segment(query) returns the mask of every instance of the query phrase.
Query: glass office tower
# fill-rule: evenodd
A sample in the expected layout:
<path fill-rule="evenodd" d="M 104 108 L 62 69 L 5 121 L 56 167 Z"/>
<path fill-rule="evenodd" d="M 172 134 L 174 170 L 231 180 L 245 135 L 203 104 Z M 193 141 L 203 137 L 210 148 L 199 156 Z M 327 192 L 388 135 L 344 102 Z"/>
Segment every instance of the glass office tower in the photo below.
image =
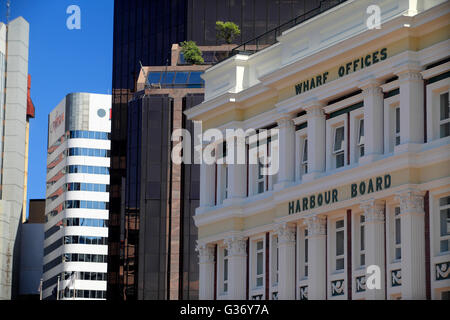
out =
<path fill-rule="evenodd" d="M 174 289 L 167 274 L 171 268 L 163 267 L 161 275 L 146 276 L 137 270 L 147 261 L 151 260 L 151 254 L 138 245 L 144 239 L 151 228 L 141 228 L 139 217 L 145 216 L 151 209 L 138 207 L 134 208 L 126 206 L 125 197 L 127 193 L 127 170 L 130 163 L 127 154 L 130 135 L 141 134 L 139 130 L 128 130 L 128 102 L 133 98 L 140 70 L 140 62 L 144 66 L 171 66 L 171 45 L 186 40 L 196 41 L 198 45 L 218 45 L 223 43 L 216 39 L 215 22 L 219 20 L 236 22 L 241 30 L 241 36 L 235 40 L 236 45 L 249 40 L 287 21 L 331 1 L 307 0 L 155 0 L 151 1 L 137 0 L 115 0 L 114 19 L 113 86 L 112 95 L 111 174 L 109 245 L 108 282 L 108 299 L 146 299 L 145 292 L 159 283 L 162 291 L 157 298 L 170 299 L 170 291 Z M 192 299 L 198 295 L 198 288 L 195 281 L 191 279 L 192 286 L 178 282 L 179 298 Z M 180 247 L 178 252 L 183 252 L 183 247 L 195 242 L 196 236 L 195 232 L 186 235 L 180 228 Z M 198 171 L 194 170 L 192 175 L 188 175 L 182 179 L 180 194 L 185 194 L 192 181 L 198 181 Z M 158 160 L 160 171 L 170 170 L 169 158 Z M 169 254 L 166 247 L 161 246 L 157 255 L 164 256 Z M 189 250 L 193 264 L 198 264 L 195 250 Z M 161 204 L 171 200 L 160 199 Z M 274 41 L 269 36 L 265 41 Z M 180 269 L 180 280 L 184 273 Z M 162 263 L 168 265 L 169 259 Z M 170 230 L 170 224 L 166 226 Z"/>

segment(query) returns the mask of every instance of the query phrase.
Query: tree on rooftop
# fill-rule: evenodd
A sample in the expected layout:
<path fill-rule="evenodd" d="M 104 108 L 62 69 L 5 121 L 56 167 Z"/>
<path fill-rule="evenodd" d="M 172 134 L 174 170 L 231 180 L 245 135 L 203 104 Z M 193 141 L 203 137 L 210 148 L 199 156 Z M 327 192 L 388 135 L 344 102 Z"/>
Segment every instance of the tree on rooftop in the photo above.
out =
<path fill-rule="evenodd" d="M 217 39 L 222 40 L 224 40 L 227 44 L 231 44 L 236 37 L 240 35 L 241 32 L 238 26 L 234 23 L 230 21 L 225 22 L 221 21 L 217 21 L 216 24 L 216 35 Z"/>
<path fill-rule="evenodd" d="M 184 58 L 187 63 L 196 65 L 203 64 L 204 60 L 202 56 L 202 52 L 199 47 L 198 47 L 194 41 L 185 41 L 181 43 L 181 50 L 183 54 Z"/>

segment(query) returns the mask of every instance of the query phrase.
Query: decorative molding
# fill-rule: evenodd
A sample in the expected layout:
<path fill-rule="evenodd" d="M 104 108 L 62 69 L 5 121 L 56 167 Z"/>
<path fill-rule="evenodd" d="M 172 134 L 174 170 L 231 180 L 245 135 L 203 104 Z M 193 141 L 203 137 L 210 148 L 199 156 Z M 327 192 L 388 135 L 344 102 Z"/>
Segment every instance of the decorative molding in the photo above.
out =
<path fill-rule="evenodd" d="M 358 293 L 367 291 L 366 290 L 366 277 L 364 276 L 359 276 L 358 278 L 357 276 L 355 280 L 356 284 L 356 292 Z"/>
<path fill-rule="evenodd" d="M 293 226 L 286 223 L 282 223 L 276 226 L 276 232 L 278 236 L 278 245 L 288 243 L 295 243 L 296 235 L 296 228 Z"/>
<path fill-rule="evenodd" d="M 288 128 L 294 126 L 293 117 L 294 116 L 288 113 L 280 113 L 277 118 L 276 121 L 279 128 Z"/>
<path fill-rule="evenodd" d="M 339 280 L 336 280 L 331 282 L 331 292 L 332 296 L 337 296 L 344 295 L 344 288 L 345 288 L 343 279 Z"/>
<path fill-rule="evenodd" d="M 424 198 L 425 192 L 413 189 L 409 189 L 409 190 L 397 193 L 395 199 L 400 202 L 401 214 L 412 213 L 424 213 Z"/>
<path fill-rule="evenodd" d="M 366 222 L 384 222 L 385 218 L 384 215 L 384 211 L 385 205 L 384 201 L 377 200 L 373 199 L 368 199 L 370 200 L 363 201 L 360 205 L 361 209 L 365 210 L 364 211 Z"/>
<path fill-rule="evenodd" d="M 309 217 L 305 219 L 305 222 L 307 226 L 308 230 L 308 236 L 321 235 L 325 235 L 326 233 L 326 218 L 317 216 L 312 216 L 314 217 Z"/>
<path fill-rule="evenodd" d="M 381 96 L 383 95 L 383 91 L 381 87 L 377 85 L 378 86 L 373 85 L 375 86 L 368 86 L 364 88 L 363 87 L 362 94 L 364 98 L 374 96 Z"/>
<path fill-rule="evenodd" d="M 435 265 L 436 269 L 436 280 L 443 280 L 450 279 L 450 262 L 445 262 L 441 263 L 438 263 Z"/>
<path fill-rule="evenodd" d="M 391 273 L 391 286 L 393 287 L 397 286 L 401 286 L 402 282 L 402 278 L 401 269 L 396 269 L 398 270 L 392 270 Z"/>
<path fill-rule="evenodd" d="M 423 80 L 423 77 L 419 70 L 409 70 L 398 74 L 398 75 L 400 83 L 406 81 L 419 81 Z"/>
<path fill-rule="evenodd" d="M 227 248 L 229 257 L 230 256 L 246 256 L 246 247 L 247 243 L 245 239 L 242 237 L 236 236 L 232 236 L 224 240 L 224 242 Z"/>
<path fill-rule="evenodd" d="M 301 287 L 300 288 L 300 300 L 308 300 L 308 286 L 303 286 Z"/>
<path fill-rule="evenodd" d="M 200 264 L 205 263 L 214 263 L 214 246 L 210 244 L 197 244 L 196 249 L 196 250 L 198 253 L 199 258 L 199 262 Z"/>

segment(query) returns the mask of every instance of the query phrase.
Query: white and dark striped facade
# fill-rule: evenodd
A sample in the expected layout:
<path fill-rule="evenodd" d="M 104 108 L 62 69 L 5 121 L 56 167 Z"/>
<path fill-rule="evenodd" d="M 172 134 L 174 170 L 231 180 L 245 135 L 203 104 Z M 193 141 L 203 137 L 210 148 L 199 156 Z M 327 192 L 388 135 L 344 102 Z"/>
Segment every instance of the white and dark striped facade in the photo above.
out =
<path fill-rule="evenodd" d="M 205 71 L 205 102 L 185 112 L 189 119 L 202 121 L 203 131 L 216 127 L 224 132 L 231 128 L 254 129 L 277 128 L 279 133 L 270 139 L 278 143 L 279 169 L 278 174 L 262 178 L 258 173 L 258 164 L 201 164 L 200 207 L 196 210 L 195 221 L 199 233 L 198 246 L 200 265 L 200 299 L 330 299 L 450 299 L 450 142 L 449 93 L 450 88 L 449 33 L 450 4 L 445 1 L 419 1 L 387 0 L 378 3 L 381 10 L 381 29 L 368 30 L 366 9 L 372 1 L 359 0 L 346 2 L 283 33 L 276 44 L 252 55 L 237 54 Z M 366 284 L 368 267 L 373 265 L 379 268 L 380 289 L 369 289 Z M 253 148 L 246 139 L 247 154 Z M 221 151 L 223 141 L 217 141 L 217 148 Z"/>
<path fill-rule="evenodd" d="M 110 147 L 110 117 L 111 95 L 80 93 L 73 93 L 66 96 L 49 115 L 47 171 L 46 213 L 43 272 L 43 299 L 106 299 L 108 239 L 108 230 Z"/>

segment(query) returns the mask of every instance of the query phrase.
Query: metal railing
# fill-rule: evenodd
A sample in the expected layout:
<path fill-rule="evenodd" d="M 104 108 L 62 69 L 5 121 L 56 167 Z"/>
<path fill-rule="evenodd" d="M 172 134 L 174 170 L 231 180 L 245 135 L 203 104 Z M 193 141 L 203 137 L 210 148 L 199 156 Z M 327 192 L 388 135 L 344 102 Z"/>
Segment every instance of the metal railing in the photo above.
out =
<path fill-rule="evenodd" d="M 337 6 L 344 2 L 348 0 L 323 0 L 317 7 L 301 15 L 278 26 L 277 27 L 266 32 L 253 39 L 247 41 L 241 44 L 232 50 L 230 54 L 227 59 L 237 54 L 242 54 L 251 55 L 276 43 L 277 41 L 277 37 L 281 35 L 285 31 L 332 8 Z"/>

